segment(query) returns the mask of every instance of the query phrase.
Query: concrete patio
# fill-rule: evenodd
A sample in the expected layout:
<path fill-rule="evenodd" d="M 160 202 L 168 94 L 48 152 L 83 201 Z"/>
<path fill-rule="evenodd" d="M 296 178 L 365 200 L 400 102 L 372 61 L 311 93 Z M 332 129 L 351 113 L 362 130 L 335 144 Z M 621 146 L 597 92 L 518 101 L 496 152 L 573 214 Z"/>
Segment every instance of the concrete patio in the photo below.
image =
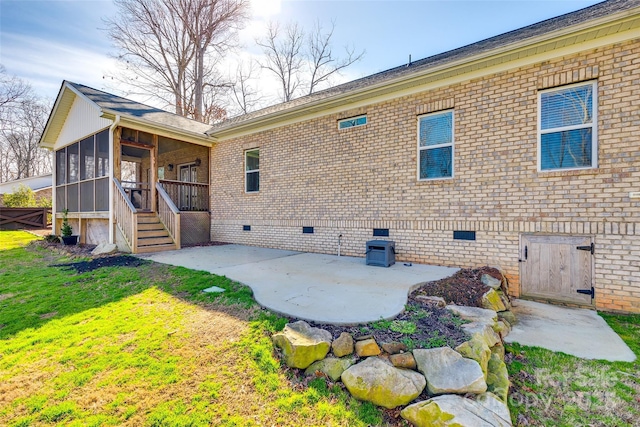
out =
<path fill-rule="evenodd" d="M 227 277 L 251 287 L 258 303 L 274 311 L 301 319 L 338 324 L 356 324 L 394 317 L 403 310 L 409 292 L 420 284 L 450 276 L 459 269 L 454 268 L 414 264 L 409 266 L 399 262 L 388 268 L 365 265 L 365 258 L 306 253 L 238 245 L 224 245 L 190 248 L 144 255 L 140 257 L 158 262 L 204 271 Z"/>
<path fill-rule="evenodd" d="M 227 277 L 251 287 L 258 303 L 272 310 L 295 318 L 333 324 L 356 324 L 394 317 L 402 311 L 411 290 L 423 283 L 451 276 L 459 269 L 417 264 L 398 263 L 388 268 L 366 265 L 364 258 L 307 253 L 238 245 L 195 247 L 178 250 L 140 255 L 140 257 L 162 263 L 200 270 Z M 635 354 L 595 311 L 570 308 L 514 299 L 513 310 L 519 321 L 504 341 L 540 347 L 589 359 L 600 359 L 629 362 L 635 360 Z"/>

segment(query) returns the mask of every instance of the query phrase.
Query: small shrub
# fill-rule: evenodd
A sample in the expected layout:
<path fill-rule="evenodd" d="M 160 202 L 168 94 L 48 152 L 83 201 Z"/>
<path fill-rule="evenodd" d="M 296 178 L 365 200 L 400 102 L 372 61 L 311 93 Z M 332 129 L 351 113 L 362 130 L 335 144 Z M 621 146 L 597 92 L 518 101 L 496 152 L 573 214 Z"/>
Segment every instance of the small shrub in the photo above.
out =
<path fill-rule="evenodd" d="M 63 220 L 62 224 L 61 231 L 63 237 L 68 237 L 72 235 L 73 233 L 72 229 L 68 222 L 68 216 L 67 218 L 68 210 L 66 209 L 64 210 L 63 211 Z"/>

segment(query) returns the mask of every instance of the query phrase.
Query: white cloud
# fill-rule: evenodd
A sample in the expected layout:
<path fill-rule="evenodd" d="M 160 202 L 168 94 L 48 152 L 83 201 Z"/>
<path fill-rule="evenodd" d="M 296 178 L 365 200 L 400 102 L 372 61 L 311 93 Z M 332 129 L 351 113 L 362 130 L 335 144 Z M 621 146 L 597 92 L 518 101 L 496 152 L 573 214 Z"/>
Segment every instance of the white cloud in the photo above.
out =
<path fill-rule="evenodd" d="M 281 0 L 251 0 L 251 9 L 253 17 L 260 19 L 269 18 L 280 13 L 281 11 Z"/>
<path fill-rule="evenodd" d="M 37 37 L 5 33 L 2 36 L 2 50 L 0 60 L 10 74 L 15 74 L 29 82 L 37 92 L 44 96 L 54 98 L 56 96 L 62 80 L 68 80 L 88 85 L 99 89 L 104 87 L 103 76 L 107 73 L 113 73 L 116 68 L 115 60 L 97 50 L 92 50 L 54 41 L 50 41 Z"/>

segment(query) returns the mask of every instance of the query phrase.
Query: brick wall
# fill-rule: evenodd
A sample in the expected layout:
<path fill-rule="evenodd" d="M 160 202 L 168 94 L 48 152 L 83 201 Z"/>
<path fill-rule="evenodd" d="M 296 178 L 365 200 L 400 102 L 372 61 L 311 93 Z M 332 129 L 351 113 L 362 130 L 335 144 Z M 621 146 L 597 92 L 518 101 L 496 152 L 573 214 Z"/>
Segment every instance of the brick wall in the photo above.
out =
<path fill-rule="evenodd" d="M 640 39 L 492 75 L 446 87 L 359 108 L 218 143 L 211 151 L 211 240 L 316 252 L 337 253 L 338 235 L 342 234 L 342 254 L 364 256 L 365 242 L 372 239 L 372 228 L 390 228 L 390 239 L 396 240 L 397 259 L 451 266 L 470 267 L 488 264 L 501 267 L 510 279 L 512 294 L 519 295 L 519 237 L 521 233 L 594 234 L 596 242 L 595 267 L 596 305 L 598 309 L 640 312 L 640 200 L 628 198 L 629 191 L 640 191 Z M 592 80 L 598 81 L 598 169 L 576 171 L 537 172 L 537 91 L 569 83 Z M 417 115 L 445 109 L 454 109 L 454 179 L 417 181 Z M 244 150 L 260 147 L 260 193 L 244 194 Z M 365 126 L 337 130 L 337 120 L 366 113 L 369 122 Z M 476 241 L 452 240 L 453 230 L 476 230 Z M 302 235 L 302 226 L 315 226 L 315 234 Z M 242 231 L 242 225 L 252 225 L 251 231 Z"/>

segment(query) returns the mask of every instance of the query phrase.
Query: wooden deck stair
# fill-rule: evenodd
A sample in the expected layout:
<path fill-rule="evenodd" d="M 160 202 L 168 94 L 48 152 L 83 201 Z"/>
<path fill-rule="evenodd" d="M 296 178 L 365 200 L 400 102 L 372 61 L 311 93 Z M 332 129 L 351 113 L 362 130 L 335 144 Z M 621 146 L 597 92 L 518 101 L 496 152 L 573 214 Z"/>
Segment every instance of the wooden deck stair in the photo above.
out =
<path fill-rule="evenodd" d="M 155 212 L 149 213 L 140 213 L 136 214 L 138 225 L 137 253 L 144 253 L 157 252 L 171 250 L 176 250 L 177 246 L 160 220 Z"/>

